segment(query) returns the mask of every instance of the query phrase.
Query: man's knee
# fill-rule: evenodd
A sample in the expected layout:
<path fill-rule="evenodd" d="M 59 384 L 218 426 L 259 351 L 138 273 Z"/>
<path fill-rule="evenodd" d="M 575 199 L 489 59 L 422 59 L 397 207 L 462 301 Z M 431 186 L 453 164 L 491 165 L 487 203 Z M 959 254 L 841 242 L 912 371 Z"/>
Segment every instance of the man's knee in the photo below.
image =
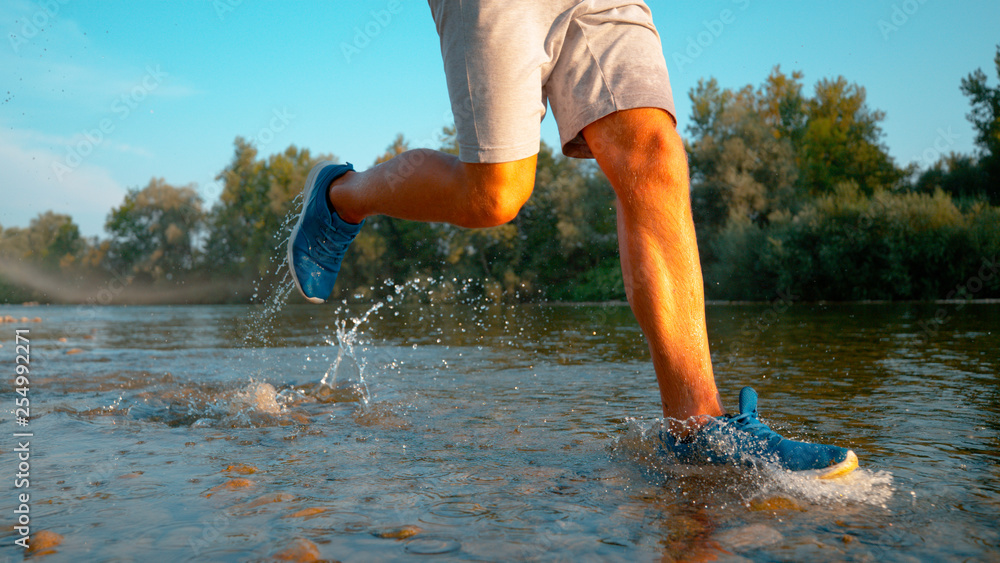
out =
<path fill-rule="evenodd" d="M 651 186 L 687 197 L 687 159 L 684 145 L 669 114 L 657 108 L 638 108 L 613 113 L 595 122 L 584 129 L 584 135 L 601 168 L 609 178 L 619 196 L 630 200 L 636 191 L 647 192 Z"/>
<path fill-rule="evenodd" d="M 584 137 L 595 156 L 600 160 L 602 156 L 609 158 L 620 158 L 630 154 L 655 156 L 661 158 L 666 155 L 683 154 L 683 144 L 670 114 L 660 108 L 636 108 L 612 113 L 587 126 L 583 131 Z"/>
<path fill-rule="evenodd" d="M 521 160 L 504 163 L 478 164 L 463 163 L 470 195 L 467 213 L 462 226 L 474 228 L 483 228 L 501 225 L 513 220 L 533 191 L 536 156 Z"/>

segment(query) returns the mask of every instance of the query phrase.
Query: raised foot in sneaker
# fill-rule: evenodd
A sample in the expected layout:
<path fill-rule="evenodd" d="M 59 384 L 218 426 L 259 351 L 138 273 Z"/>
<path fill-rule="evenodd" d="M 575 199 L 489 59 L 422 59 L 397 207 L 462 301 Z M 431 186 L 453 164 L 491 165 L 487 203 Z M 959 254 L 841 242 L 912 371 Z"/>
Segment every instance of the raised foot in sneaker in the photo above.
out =
<path fill-rule="evenodd" d="M 350 163 L 337 164 L 327 160 L 314 165 L 309 174 L 304 187 L 302 210 L 289 238 L 287 255 L 289 267 L 295 286 L 311 303 L 323 303 L 332 291 L 341 267 L 342 260 L 347 249 L 359 232 L 364 222 L 357 224 L 349 223 L 340 218 L 328 203 L 327 190 L 332 182 L 354 169 Z"/>
<path fill-rule="evenodd" d="M 683 463 L 702 464 L 741 464 L 774 463 L 790 471 L 801 472 L 823 479 L 835 478 L 848 474 L 858 466 L 858 459 L 852 450 L 836 446 L 801 442 L 787 439 L 772 430 L 758 419 L 757 406 L 757 394 L 751 387 L 744 387 L 740 394 L 740 414 L 715 417 L 683 439 L 676 438 L 667 431 L 661 431 L 661 442 L 664 449 Z"/>

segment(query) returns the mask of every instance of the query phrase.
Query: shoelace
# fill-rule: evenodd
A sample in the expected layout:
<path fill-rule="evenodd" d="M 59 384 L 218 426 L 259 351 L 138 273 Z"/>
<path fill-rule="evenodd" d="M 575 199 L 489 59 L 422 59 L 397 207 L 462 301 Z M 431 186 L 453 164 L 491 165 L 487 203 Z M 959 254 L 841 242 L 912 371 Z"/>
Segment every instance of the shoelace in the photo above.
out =
<path fill-rule="evenodd" d="M 771 439 L 777 434 L 771 429 L 758 419 L 756 411 L 749 412 L 736 415 L 729 419 L 730 423 L 735 423 L 738 428 L 757 437 L 765 439 Z"/>
<path fill-rule="evenodd" d="M 310 249 L 316 261 L 321 264 L 326 264 L 325 258 L 331 261 L 339 261 L 342 257 L 346 250 L 346 246 L 341 243 L 334 242 L 332 235 L 331 237 L 329 231 L 335 231 L 333 226 L 323 225 L 322 232 L 315 238 L 315 243 Z"/>

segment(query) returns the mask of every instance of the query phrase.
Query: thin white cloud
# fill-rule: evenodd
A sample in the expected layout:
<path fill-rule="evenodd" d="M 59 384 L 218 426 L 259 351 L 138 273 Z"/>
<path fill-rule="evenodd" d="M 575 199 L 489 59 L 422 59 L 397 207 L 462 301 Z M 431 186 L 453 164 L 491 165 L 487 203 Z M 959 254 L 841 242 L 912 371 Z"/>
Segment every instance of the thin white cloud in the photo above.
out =
<path fill-rule="evenodd" d="M 38 150 L 56 155 L 53 159 L 57 161 L 65 161 L 65 155 L 67 150 L 86 144 L 89 140 L 81 131 L 70 136 L 49 134 L 39 131 L 26 129 L 22 130 L 9 129 L 2 134 L 9 144 L 15 145 L 27 151 Z M 96 148 L 100 150 L 109 150 L 149 158 L 154 156 L 152 152 L 145 148 L 123 143 L 116 143 L 107 138 L 103 138 Z"/>
<path fill-rule="evenodd" d="M 5 132 L 0 138 L 0 223 L 5 228 L 16 226 L 24 227 L 36 216 L 48 210 L 71 215 L 85 236 L 102 235 L 104 222 L 110 210 L 123 201 L 126 190 L 114 180 L 106 169 L 84 162 L 60 179 L 52 165 L 64 157 L 58 152 L 41 148 L 26 148 L 19 145 Z"/>

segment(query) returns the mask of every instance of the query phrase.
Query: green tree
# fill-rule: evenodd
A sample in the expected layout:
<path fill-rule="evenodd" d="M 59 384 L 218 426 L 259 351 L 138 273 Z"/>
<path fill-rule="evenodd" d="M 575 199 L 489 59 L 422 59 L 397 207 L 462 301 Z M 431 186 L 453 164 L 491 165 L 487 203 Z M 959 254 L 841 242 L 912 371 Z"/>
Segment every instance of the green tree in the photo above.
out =
<path fill-rule="evenodd" d="M 932 194 L 939 190 L 950 195 L 961 202 L 968 202 L 988 197 L 987 188 L 989 181 L 987 174 L 979 160 L 971 156 L 952 153 L 942 157 L 932 166 L 920 174 L 914 185 L 915 191 L 923 193 Z"/>
<path fill-rule="evenodd" d="M 29 246 L 41 249 L 39 257 L 42 261 L 52 265 L 58 265 L 63 269 L 67 269 L 73 266 L 87 247 L 86 240 L 81 237 L 78 227 L 69 215 L 56 214 L 49 211 L 32 220 L 28 232 Z"/>
<path fill-rule="evenodd" d="M 988 259 L 1000 252 L 1000 233 L 996 228 L 1000 210 L 980 203 L 962 212 L 947 194 L 939 191 L 933 194 L 880 191 L 868 197 L 854 183 L 843 183 L 830 194 L 815 198 L 793 217 L 782 218 L 763 227 L 732 221 L 713 242 L 718 260 L 705 269 L 706 289 L 710 298 L 770 300 L 778 290 L 785 290 L 803 300 L 916 299 L 962 298 L 970 273 L 983 272 L 980 286 L 972 286 L 978 299 L 1000 296 L 1000 276 L 987 275 L 992 266 Z"/>
<path fill-rule="evenodd" d="M 441 263 L 438 240 L 439 234 L 435 225 L 398 219 L 380 215 L 366 218 L 366 224 L 346 254 L 335 291 L 343 296 L 358 294 L 366 297 L 388 291 L 383 282 L 391 280 L 397 283 L 411 279 L 419 274 L 426 275 L 438 275 L 442 269 L 435 266 Z M 401 133 L 372 164 L 376 166 L 398 156 L 409 149 L 409 144 Z"/>
<path fill-rule="evenodd" d="M 891 189 L 898 186 L 904 175 L 895 165 L 882 141 L 883 133 L 880 123 L 885 117 L 884 112 L 867 107 L 865 88 L 847 81 L 843 76 L 836 79 L 823 79 L 816 85 L 814 97 L 808 101 L 806 127 L 801 142 L 801 166 L 802 182 L 812 195 L 831 194 L 837 185 L 846 182 L 855 182 L 865 194 L 870 194 L 879 189 Z"/>
<path fill-rule="evenodd" d="M 176 187 L 169 185 L 161 178 L 153 178 L 145 188 L 129 190 L 121 206 L 112 210 L 108 217 L 105 228 L 111 235 L 107 258 L 119 270 L 139 274 L 152 280 L 170 279 L 177 273 L 190 271 L 195 265 L 197 258 L 196 242 L 200 234 L 203 218 L 201 199 L 192 186 Z"/>
<path fill-rule="evenodd" d="M 808 100 L 802 94 L 803 86 L 801 82 L 804 75 L 801 71 L 793 71 L 791 75 L 786 75 L 780 71 L 780 66 L 775 66 L 762 86 L 757 91 L 757 108 L 766 123 L 775 133 L 776 137 L 789 139 L 795 147 L 801 140 L 808 122 L 807 105 Z"/>
<path fill-rule="evenodd" d="M 28 227 L 24 229 L 16 228 L 0 229 L 0 255 L 12 258 L 24 259 L 44 267 L 69 269 L 88 251 L 87 240 L 80 236 L 79 229 L 70 216 L 47 211 L 31 220 Z"/>
<path fill-rule="evenodd" d="M 979 148 L 979 163 L 985 176 L 981 187 L 986 197 L 994 204 L 1000 204 L 1000 86 L 991 88 L 987 83 L 987 76 L 980 68 L 962 80 L 961 89 L 964 94 L 969 97 L 972 108 L 967 117 L 976 129 L 976 143 Z M 997 76 L 1000 77 L 1000 45 L 998 45 L 994 60 Z"/>
<path fill-rule="evenodd" d="M 536 294 L 548 299 L 572 301 L 590 301 L 625 298 L 618 259 L 614 193 L 605 177 L 593 163 L 555 154 L 552 148 L 543 143 L 539 151 L 533 195 L 515 219 L 518 260 L 512 269 L 522 293 L 531 298 Z"/>
<path fill-rule="evenodd" d="M 722 89 L 715 79 L 701 80 L 689 95 L 692 102 L 692 118 L 687 130 L 691 137 L 687 144 L 691 169 L 693 212 L 703 241 L 731 220 L 748 220 L 759 225 L 765 224 L 778 214 L 793 213 L 812 197 L 832 192 L 837 185 L 851 181 L 868 194 L 897 186 L 904 175 L 894 164 L 881 143 L 883 112 L 868 109 L 864 89 L 841 78 L 818 81 L 813 98 L 803 96 L 802 73 L 785 74 L 776 66 L 757 90 L 749 85 L 739 90 Z"/>
<path fill-rule="evenodd" d="M 687 128 L 693 139 L 687 142 L 692 177 L 692 205 L 696 220 L 701 228 L 713 231 L 721 227 L 731 218 L 742 217 L 758 223 L 766 222 L 771 214 L 791 205 L 798 173 L 793 142 L 800 135 L 802 107 L 795 102 L 798 89 L 795 85 L 796 75 L 790 80 L 775 69 L 768 81 L 756 92 L 749 85 L 738 91 L 720 89 L 715 79 L 701 80 L 690 94 L 693 106 L 692 124 Z"/>
<path fill-rule="evenodd" d="M 284 152 L 271 156 L 264 160 L 259 159 L 256 147 L 241 137 L 236 137 L 233 159 L 217 177 L 224 185 L 219 201 L 212 209 L 208 218 L 208 236 L 205 246 L 205 265 L 216 275 L 257 278 L 263 275 L 273 275 L 283 253 L 281 247 L 297 211 L 296 202 L 311 168 L 320 160 L 335 159 L 332 155 L 312 156 L 309 150 L 290 146 Z"/>
<path fill-rule="evenodd" d="M 606 179 L 593 164 L 556 155 L 543 142 L 538 157 L 534 193 L 515 219 L 508 224 L 486 229 L 464 229 L 445 224 L 435 224 L 401 220 L 382 216 L 371 217 L 348 252 L 338 282 L 340 296 L 386 292 L 385 280 L 400 282 L 423 276 L 448 279 L 470 280 L 489 296 L 513 301 L 546 298 L 565 300 L 623 299 L 624 291 L 618 264 L 613 193 Z M 408 149 L 408 142 L 399 135 L 375 164 L 397 157 Z M 446 128 L 442 137 L 442 151 L 457 153 L 453 128 Z"/>

